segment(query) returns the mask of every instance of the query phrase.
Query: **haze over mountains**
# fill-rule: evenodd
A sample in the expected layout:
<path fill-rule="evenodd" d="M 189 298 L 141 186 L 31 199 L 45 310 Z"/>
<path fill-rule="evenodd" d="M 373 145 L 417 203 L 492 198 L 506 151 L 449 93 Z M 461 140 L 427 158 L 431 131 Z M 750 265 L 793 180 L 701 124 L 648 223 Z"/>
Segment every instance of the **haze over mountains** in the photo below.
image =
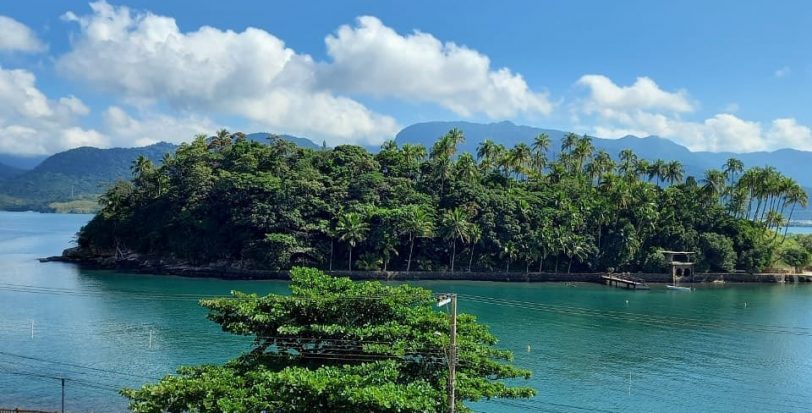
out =
<path fill-rule="evenodd" d="M 0 209 L 54 210 L 52 203 L 74 200 L 92 201 L 108 185 L 119 179 L 129 179 L 131 161 L 141 154 L 158 163 L 164 153 L 175 151 L 176 146 L 167 142 L 140 148 L 125 148 L 101 149 L 85 147 L 65 151 L 49 157 L 31 170 L 20 169 L 18 162 L 14 167 L 2 161 L 11 157 L 0 154 Z M 667 139 L 651 136 L 643 138 L 629 136 L 619 139 L 593 138 L 594 147 L 606 150 L 615 158 L 622 149 L 633 149 L 641 158 L 650 159 L 679 160 L 685 166 L 686 176 L 692 175 L 701 178 L 705 170 L 720 167 L 730 157 L 741 159 L 747 167 L 771 165 L 806 187 L 812 187 L 812 174 L 808 171 L 812 162 L 812 152 L 784 149 L 772 152 L 730 153 L 692 152 L 686 148 Z M 538 134 L 545 133 L 551 137 L 551 152 L 558 152 L 565 131 L 517 125 L 507 122 L 484 124 L 457 121 L 419 123 L 406 127 L 394 138 L 399 145 L 407 143 L 420 144 L 430 148 L 437 138 L 454 128 L 462 129 L 466 138 L 459 148 L 460 152 L 476 152 L 477 145 L 486 138 L 509 147 L 521 142 L 529 143 Z M 311 139 L 285 135 L 281 137 L 303 147 L 315 149 L 322 147 Z M 246 136 L 250 139 L 259 142 L 267 142 L 270 133 L 253 133 Z M 811 219 L 812 214 L 805 214 L 799 219 Z"/>

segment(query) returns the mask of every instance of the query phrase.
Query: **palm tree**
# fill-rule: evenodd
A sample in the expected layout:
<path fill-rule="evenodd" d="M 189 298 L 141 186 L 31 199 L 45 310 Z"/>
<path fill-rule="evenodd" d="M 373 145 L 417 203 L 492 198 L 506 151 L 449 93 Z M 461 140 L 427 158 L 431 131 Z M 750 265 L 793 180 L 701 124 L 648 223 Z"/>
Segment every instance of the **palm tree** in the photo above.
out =
<path fill-rule="evenodd" d="M 442 222 L 445 238 L 452 242 L 451 271 L 453 274 L 455 268 L 456 248 L 456 243 L 458 239 L 465 243 L 469 238 L 471 232 L 470 229 L 471 224 L 468 221 L 467 213 L 460 208 L 456 208 L 452 210 L 446 211 L 443 215 Z"/>
<path fill-rule="evenodd" d="M 532 148 L 532 164 L 538 174 L 542 174 L 543 170 L 546 165 L 547 159 L 547 151 L 549 150 L 551 143 L 550 137 L 546 134 L 543 133 L 536 136 L 533 141 Z"/>
<path fill-rule="evenodd" d="M 630 149 L 624 149 L 619 153 L 620 162 L 618 165 L 618 174 L 624 177 L 628 182 L 632 181 L 632 178 L 636 172 L 637 158 L 636 154 Z"/>
<path fill-rule="evenodd" d="M 738 159 L 734 158 L 729 158 L 724 165 L 724 173 L 726 177 L 729 180 L 731 187 L 736 178 L 736 175 L 742 172 L 744 165 L 742 161 Z"/>
<path fill-rule="evenodd" d="M 349 246 L 348 270 L 352 272 L 352 251 L 354 247 L 365 239 L 369 227 L 360 214 L 353 212 L 348 212 L 341 216 L 339 219 L 336 231 L 339 236 L 339 240 L 346 242 Z"/>
<path fill-rule="evenodd" d="M 480 167 L 484 170 L 490 170 L 498 166 L 500 160 L 503 156 L 504 150 L 504 146 L 489 139 L 486 139 L 481 142 L 477 148 L 477 158 L 480 162 Z"/>
<path fill-rule="evenodd" d="M 407 213 L 404 225 L 404 231 L 408 236 L 410 245 L 406 271 L 409 273 L 411 264 L 415 241 L 418 238 L 432 237 L 434 230 L 433 217 L 423 209 L 419 208 L 411 208 Z"/>
<path fill-rule="evenodd" d="M 713 199 L 715 200 L 723 193 L 725 185 L 725 180 L 723 172 L 717 169 L 711 169 L 706 171 L 704 177 L 701 181 L 703 184 L 702 191 L 707 195 L 709 199 Z"/>
<path fill-rule="evenodd" d="M 610 173 L 614 168 L 614 162 L 609 154 L 605 150 L 601 149 L 596 154 L 592 162 L 587 167 L 587 171 L 592 181 L 596 181 L 596 185 L 600 185 L 606 175 Z"/>
<path fill-rule="evenodd" d="M 209 143 L 209 149 L 217 151 L 220 151 L 225 148 L 232 144 L 231 134 L 225 129 L 219 129 L 216 133 L 211 139 Z"/>
<path fill-rule="evenodd" d="M 471 244 L 471 249 L 469 259 L 468 268 L 468 272 L 471 272 L 474 254 L 474 250 L 477 243 L 481 240 L 482 233 L 481 229 L 477 225 L 472 224 L 469 228 L 469 240 Z"/>
<path fill-rule="evenodd" d="M 575 172 L 579 174 L 582 172 L 584 163 L 587 158 L 591 157 L 594 150 L 594 147 L 592 143 L 592 138 L 586 135 L 578 139 L 572 152 L 576 162 L 575 167 Z"/>
<path fill-rule="evenodd" d="M 466 182 L 475 182 L 479 177 L 479 170 L 476 161 L 470 153 L 466 152 L 458 158 L 454 165 L 454 172 L 456 179 Z"/>
<path fill-rule="evenodd" d="M 788 192 L 786 197 L 786 201 L 792 205 L 791 209 L 786 221 L 786 226 L 784 232 L 784 238 L 786 238 L 788 229 L 795 209 L 796 205 L 805 208 L 809 205 L 809 196 L 801 186 L 795 183 Z"/>
<path fill-rule="evenodd" d="M 529 171 L 529 167 L 531 159 L 531 150 L 529 146 L 524 143 L 519 143 L 512 149 L 511 149 L 507 155 L 507 163 L 510 168 L 516 175 L 517 179 L 523 174 L 525 174 Z"/>
<path fill-rule="evenodd" d="M 668 181 L 669 185 L 674 185 L 675 182 L 682 182 L 684 174 L 684 169 L 682 165 L 679 161 L 670 161 L 665 166 L 665 171 L 664 178 Z"/>

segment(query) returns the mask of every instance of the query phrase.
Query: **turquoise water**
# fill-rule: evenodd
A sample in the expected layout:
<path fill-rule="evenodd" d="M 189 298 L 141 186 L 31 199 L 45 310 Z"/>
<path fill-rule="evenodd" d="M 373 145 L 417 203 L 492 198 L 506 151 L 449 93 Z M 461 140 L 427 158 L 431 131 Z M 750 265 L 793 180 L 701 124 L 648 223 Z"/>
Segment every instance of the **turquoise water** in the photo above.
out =
<path fill-rule="evenodd" d="M 812 408 L 812 285 L 730 285 L 677 294 L 659 288 L 646 292 L 633 292 L 594 285 L 514 284 L 463 282 L 425 282 L 419 284 L 437 291 L 457 291 L 461 311 L 474 313 L 501 338 L 500 345 L 515 352 L 517 363 L 535 371 L 529 383 L 540 395 L 529 401 L 485 402 L 473 406 L 476 411 L 492 413 L 534 411 L 573 412 L 595 411 L 614 412 L 802 412 Z M 56 254 L 67 245 L 88 216 L 0 212 L 0 407 L 21 407 L 58 410 L 61 377 L 66 377 L 66 411 L 124 411 L 127 405 L 115 390 L 123 386 L 136 386 L 173 371 L 176 365 L 225 361 L 248 347 L 246 339 L 222 334 L 196 303 L 197 297 L 226 294 L 233 289 L 263 293 L 286 291 L 285 283 L 194 279 L 174 277 L 118 274 L 104 271 L 81 271 L 69 264 L 36 262 L 37 257 Z"/>
<path fill-rule="evenodd" d="M 806 226 L 804 227 L 789 227 L 787 232 L 789 233 L 796 234 L 812 234 L 812 226 Z"/>

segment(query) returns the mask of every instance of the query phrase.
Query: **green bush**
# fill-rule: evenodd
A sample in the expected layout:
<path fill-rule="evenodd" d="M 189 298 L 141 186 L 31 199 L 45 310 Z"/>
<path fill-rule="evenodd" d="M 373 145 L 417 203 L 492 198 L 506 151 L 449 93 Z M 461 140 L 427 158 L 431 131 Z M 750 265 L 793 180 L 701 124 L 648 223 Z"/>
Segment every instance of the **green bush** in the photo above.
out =
<path fill-rule="evenodd" d="M 729 238 L 723 235 L 714 233 L 705 233 L 700 236 L 701 259 L 699 263 L 699 269 L 706 270 L 728 272 L 732 271 L 735 267 L 737 255 L 733 247 L 733 241 Z"/>

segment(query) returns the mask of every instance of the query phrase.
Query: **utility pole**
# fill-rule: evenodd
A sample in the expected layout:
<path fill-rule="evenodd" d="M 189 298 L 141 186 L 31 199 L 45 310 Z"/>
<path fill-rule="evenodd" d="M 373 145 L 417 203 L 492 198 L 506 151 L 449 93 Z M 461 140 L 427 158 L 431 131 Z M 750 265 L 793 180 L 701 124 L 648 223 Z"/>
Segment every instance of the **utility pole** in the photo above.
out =
<path fill-rule="evenodd" d="M 448 410 L 451 413 L 456 413 L 456 400 L 455 395 L 456 375 L 457 353 L 456 337 L 457 333 L 457 294 L 443 294 L 438 296 L 437 306 L 440 307 L 450 304 L 450 341 L 448 351 L 448 367 L 449 371 L 448 382 L 448 401 L 449 405 Z"/>
<path fill-rule="evenodd" d="M 451 413 L 455 413 L 455 396 L 456 374 L 457 352 L 456 346 L 457 324 L 457 294 L 451 294 L 450 297 L 451 300 L 450 305 L 451 314 L 450 315 L 450 338 L 449 355 L 448 359 L 449 363 L 449 381 L 448 385 L 449 411 Z"/>
<path fill-rule="evenodd" d="M 61 413 L 64 413 L 65 397 L 65 379 L 63 378 L 61 378 Z"/>

